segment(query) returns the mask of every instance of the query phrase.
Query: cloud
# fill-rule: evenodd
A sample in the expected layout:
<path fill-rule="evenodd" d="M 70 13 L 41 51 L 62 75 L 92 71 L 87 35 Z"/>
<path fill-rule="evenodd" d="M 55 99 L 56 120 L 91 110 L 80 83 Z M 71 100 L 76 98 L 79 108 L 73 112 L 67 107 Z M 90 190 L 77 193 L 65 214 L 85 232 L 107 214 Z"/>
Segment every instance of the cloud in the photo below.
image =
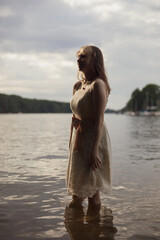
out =
<path fill-rule="evenodd" d="M 79 46 L 80 42 L 87 42 L 88 38 L 86 34 L 84 34 L 84 26 L 87 26 L 86 22 L 94 23 L 94 19 L 89 15 L 84 18 L 83 12 L 76 12 L 66 4 L 60 1 L 42 1 L 40 2 L 36 0 L 28 0 L 27 2 L 23 0 L 19 1 L 16 0 L 11 2 L 6 0 L 5 3 L 7 7 L 13 14 L 6 17 L 1 17 L 1 51 L 21 52 L 26 51 L 55 52 L 56 50 L 61 52 L 69 48 L 73 48 Z M 1 2 L 4 4 L 4 1 Z"/>
<path fill-rule="evenodd" d="M 45 98 L 57 100 L 65 101 L 65 94 L 67 88 L 71 97 L 72 92 L 72 88 L 68 89 L 66 85 L 73 85 L 72 79 L 72 75 L 76 67 L 74 62 L 66 60 L 65 56 L 57 53 L 50 54 L 46 53 L 32 54 L 13 54 L 7 53 L 1 55 L 0 60 L 0 68 L 1 76 L 0 74 L 1 88 L 2 92 L 15 92 L 18 94 L 28 97 L 37 97 Z M 60 71 L 63 69 L 63 72 Z"/>
<path fill-rule="evenodd" d="M 107 71 L 112 90 L 108 106 L 117 109 L 124 106 L 133 90 L 138 87 L 142 87 L 148 83 L 159 83 L 159 62 L 160 34 L 159 30 L 160 20 L 160 3 L 156 0 L 151 1 L 147 0 L 136 1 L 121 0 L 114 2 L 110 0 L 80 0 L 82 1 L 74 0 L 26 0 L 0 0 L 0 53 L 1 51 L 0 66 L 1 92 L 14 93 L 27 97 L 33 97 L 69 101 L 72 93 L 72 87 L 76 79 L 76 73 L 77 71 L 75 53 L 82 45 L 91 44 L 99 46 L 103 52 Z"/>

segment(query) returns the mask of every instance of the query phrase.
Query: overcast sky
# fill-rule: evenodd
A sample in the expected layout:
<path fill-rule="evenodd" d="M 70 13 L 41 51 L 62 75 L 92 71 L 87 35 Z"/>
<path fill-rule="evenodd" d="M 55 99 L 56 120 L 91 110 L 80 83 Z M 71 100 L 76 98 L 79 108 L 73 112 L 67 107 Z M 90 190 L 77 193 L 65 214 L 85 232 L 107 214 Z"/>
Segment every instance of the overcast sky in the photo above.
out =
<path fill-rule="evenodd" d="M 160 0 L 120 0 L 116 1 L 110 0 L 8 0 L 0 0 L 0 93 L 13 94 L 19 95 L 23 97 L 64 101 L 70 101 L 73 85 L 77 78 L 76 52 L 81 46 L 90 44 L 98 46 L 102 50 L 104 57 L 106 70 L 112 90 L 109 99 L 108 108 L 120 109 L 126 104 L 132 92 L 136 88 L 143 88 L 146 84 L 151 83 L 160 84 Z"/>

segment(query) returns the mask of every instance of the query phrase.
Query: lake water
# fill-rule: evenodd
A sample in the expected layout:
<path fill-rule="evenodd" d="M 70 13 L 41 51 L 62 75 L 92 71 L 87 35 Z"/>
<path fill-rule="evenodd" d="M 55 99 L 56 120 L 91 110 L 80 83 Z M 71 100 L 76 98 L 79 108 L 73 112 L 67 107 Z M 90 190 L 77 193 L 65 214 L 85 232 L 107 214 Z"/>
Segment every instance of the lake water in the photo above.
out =
<path fill-rule="evenodd" d="M 160 239 L 160 117 L 141 117 L 120 115 L 106 114 L 105 119 L 111 138 L 113 158 L 112 162 L 113 174 L 113 190 L 111 195 L 102 195 L 102 206 L 99 214 L 95 213 L 92 214 L 87 211 L 87 201 L 84 203 L 84 209 L 72 209 L 68 208 L 68 204 L 71 198 L 66 192 L 65 179 L 67 164 L 69 134 L 70 128 L 71 114 L 0 114 L 0 240 L 71 239 L 77 240 L 94 239 L 103 239 L 154 240 Z"/>

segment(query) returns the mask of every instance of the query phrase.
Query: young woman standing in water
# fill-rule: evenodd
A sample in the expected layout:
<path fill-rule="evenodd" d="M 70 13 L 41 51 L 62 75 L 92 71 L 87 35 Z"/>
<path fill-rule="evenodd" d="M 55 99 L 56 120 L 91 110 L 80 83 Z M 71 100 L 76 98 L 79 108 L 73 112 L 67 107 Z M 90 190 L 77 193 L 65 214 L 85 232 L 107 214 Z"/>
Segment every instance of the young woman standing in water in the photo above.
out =
<path fill-rule="evenodd" d="M 75 83 L 73 90 L 73 95 L 71 99 L 71 108 L 73 113 L 69 146 L 69 159 L 67 173 L 67 186 L 68 192 L 72 194 L 72 200 L 70 203 L 69 207 L 74 207 L 81 206 L 85 198 L 88 198 L 88 202 L 90 207 L 100 206 L 101 202 L 100 197 L 100 191 L 107 193 L 111 192 L 111 152 L 109 136 L 104 120 L 104 113 L 110 92 L 110 87 L 105 73 L 103 57 L 102 53 L 99 48 L 92 46 L 83 46 L 77 53 L 77 62 L 79 70 L 82 75 L 82 79 Z"/>

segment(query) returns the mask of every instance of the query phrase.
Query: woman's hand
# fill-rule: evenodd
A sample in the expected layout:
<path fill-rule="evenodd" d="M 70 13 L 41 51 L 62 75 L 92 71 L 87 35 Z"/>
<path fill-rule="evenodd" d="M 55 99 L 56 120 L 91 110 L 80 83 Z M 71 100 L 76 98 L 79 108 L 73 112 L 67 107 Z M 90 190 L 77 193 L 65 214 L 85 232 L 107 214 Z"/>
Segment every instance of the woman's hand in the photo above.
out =
<path fill-rule="evenodd" d="M 93 153 L 91 153 L 90 161 L 90 165 L 94 171 L 98 168 L 99 168 L 102 162 L 100 158 L 99 158 L 97 154 Z"/>

